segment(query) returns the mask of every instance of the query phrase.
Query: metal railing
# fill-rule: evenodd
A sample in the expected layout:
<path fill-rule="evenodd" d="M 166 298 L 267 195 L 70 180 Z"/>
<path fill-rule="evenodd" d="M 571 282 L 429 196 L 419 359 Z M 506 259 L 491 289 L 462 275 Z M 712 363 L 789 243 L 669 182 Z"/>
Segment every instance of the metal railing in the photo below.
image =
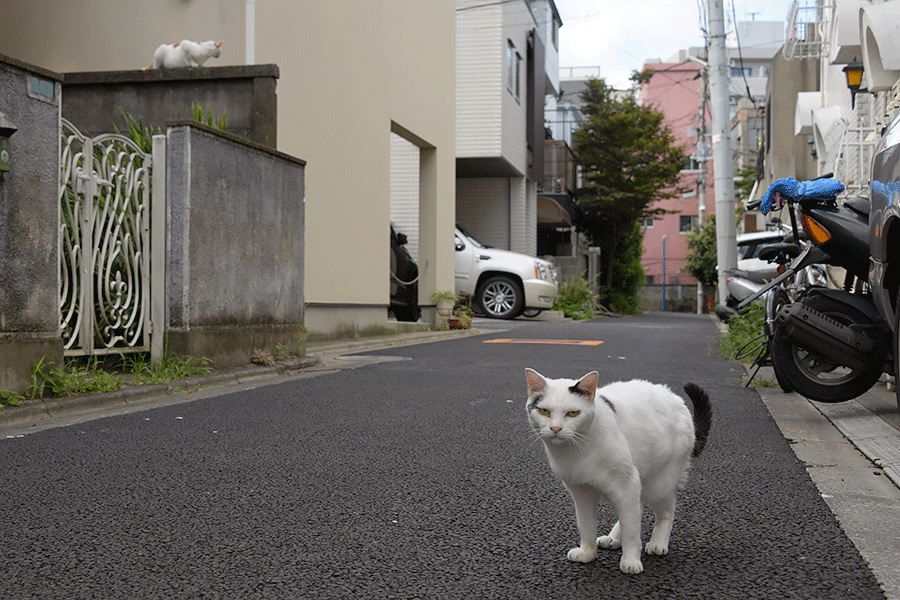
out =
<path fill-rule="evenodd" d="M 834 2 L 830 0 L 794 0 L 786 30 L 786 41 L 784 46 L 783 57 L 787 60 L 794 60 L 810 58 L 822 58 L 828 54 L 828 31 L 829 23 L 834 14 Z"/>

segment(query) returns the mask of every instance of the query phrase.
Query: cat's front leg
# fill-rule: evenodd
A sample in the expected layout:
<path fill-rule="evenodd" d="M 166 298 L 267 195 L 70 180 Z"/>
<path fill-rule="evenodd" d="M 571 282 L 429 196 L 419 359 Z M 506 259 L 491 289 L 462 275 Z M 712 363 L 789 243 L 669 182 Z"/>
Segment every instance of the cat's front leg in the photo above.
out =
<path fill-rule="evenodd" d="M 620 523 L 617 521 L 611 530 L 606 536 L 602 536 L 597 539 L 598 547 L 609 549 L 617 549 L 621 547 L 620 536 Z"/>
<path fill-rule="evenodd" d="M 597 507 L 600 497 L 599 491 L 587 485 L 573 485 L 565 484 L 573 498 L 576 511 L 576 518 L 580 539 L 580 546 L 568 550 L 567 559 L 574 562 L 588 563 L 594 560 L 597 547 Z"/>
<path fill-rule="evenodd" d="M 637 574 L 643 572 L 643 566 L 641 560 L 642 547 L 640 533 L 641 524 L 642 506 L 640 498 L 640 484 L 636 482 L 634 486 L 630 486 L 615 498 L 611 498 L 618 515 L 618 522 L 622 552 L 620 563 L 620 570 L 627 574 Z"/>

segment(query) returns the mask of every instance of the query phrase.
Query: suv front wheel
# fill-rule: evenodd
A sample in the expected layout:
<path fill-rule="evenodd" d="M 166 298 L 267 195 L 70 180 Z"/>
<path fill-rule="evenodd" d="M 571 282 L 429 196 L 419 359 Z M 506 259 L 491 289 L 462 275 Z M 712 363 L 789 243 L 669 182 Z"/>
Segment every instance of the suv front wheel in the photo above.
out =
<path fill-rule="evenodd" d="M 486 278 L 480 285 L 476 294 L 477 300 L 484 314 L 489 317 L 504 319 L 511 319 L 522 313 L 524 308 L 524 293 L 517 281 L 510 277 L 501 275 L 497 275 Z"/>

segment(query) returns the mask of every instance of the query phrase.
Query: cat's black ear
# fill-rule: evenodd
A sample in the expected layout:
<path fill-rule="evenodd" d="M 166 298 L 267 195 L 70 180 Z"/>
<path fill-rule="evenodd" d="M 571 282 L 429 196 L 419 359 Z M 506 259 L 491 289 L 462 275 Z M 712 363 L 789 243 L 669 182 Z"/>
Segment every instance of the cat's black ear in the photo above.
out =
<path fill-rule="evenodd" d="M 536 393 L 542 390 L 546 387 L 547 383 L 546 379 L 536 371 L 526 367 L 526 375 L 529 393 L 532 394 Z"/>
<path fill-rule="evenodd" d="M 593 371 L 583 377 L 571 388 L 573 392 L 581 395 L 585 397 L 593 399 L 597 388 L 599 376 L 598 372 Z"/>

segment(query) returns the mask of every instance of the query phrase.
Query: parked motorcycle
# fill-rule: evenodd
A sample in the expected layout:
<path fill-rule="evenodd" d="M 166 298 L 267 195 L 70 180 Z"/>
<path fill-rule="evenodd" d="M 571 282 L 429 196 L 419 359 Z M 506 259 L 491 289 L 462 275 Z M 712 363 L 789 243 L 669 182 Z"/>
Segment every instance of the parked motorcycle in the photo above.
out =
<path fill-rule="evenodd" d="M 841 402 L 857 397 L 871 388 L 884 372 L 893 372 L 890 350 L 890 332 L 875 306 L 867 286 L 869 263 L 868 224 L 869 204 L 866 198 L 857 197 L 838 206 L 836 196 L 844 187 L 839 181 L 829 179 L 800 182 L 793 179 L 782 179 L 775 182 L 766 193 L 760 207 L 763 213 L 788 206 L 794 238 L 800 239 L 800 226 L 812 244 L 801 250 L 796 243 L 773 244 L 766 252 L 796 256 L 784 272 L 737 306 L 738 311 L 768 292 L 765 303 L 767 348 L 779 383 L 809 398 L 825 402 Z M 832 265 L 844 268 L 847 272 L 843 289 L 830 289 L 814 285 L 790 292 L 784 284 L 802 270 L 814 265 Z"/>
<path fill-rule="evenodd" d="M 723 322 L 728 322 L 734 315 L 746 312 L 748 305 L 741 303 L 749 298 L 758 298 L 771 277 L 765 277 L 764 274 L 738 269 L 727 269 L 725 273 L 727 297 L 726 304 L 716 304 L 715 313 Z M 810 286 L 836 287 L 824 265 L 813 264 L 795 273 L 792 281 L 785 281 L 781 284 L 793 298 L 798 291 Z M 787 266 L 802 250 L 800 245 L 792 242 L 793 234 L 788 234 L 783 242 L 764 246 L 760 249 L 759 258 L 778 265 L 780 274 Z"/>

